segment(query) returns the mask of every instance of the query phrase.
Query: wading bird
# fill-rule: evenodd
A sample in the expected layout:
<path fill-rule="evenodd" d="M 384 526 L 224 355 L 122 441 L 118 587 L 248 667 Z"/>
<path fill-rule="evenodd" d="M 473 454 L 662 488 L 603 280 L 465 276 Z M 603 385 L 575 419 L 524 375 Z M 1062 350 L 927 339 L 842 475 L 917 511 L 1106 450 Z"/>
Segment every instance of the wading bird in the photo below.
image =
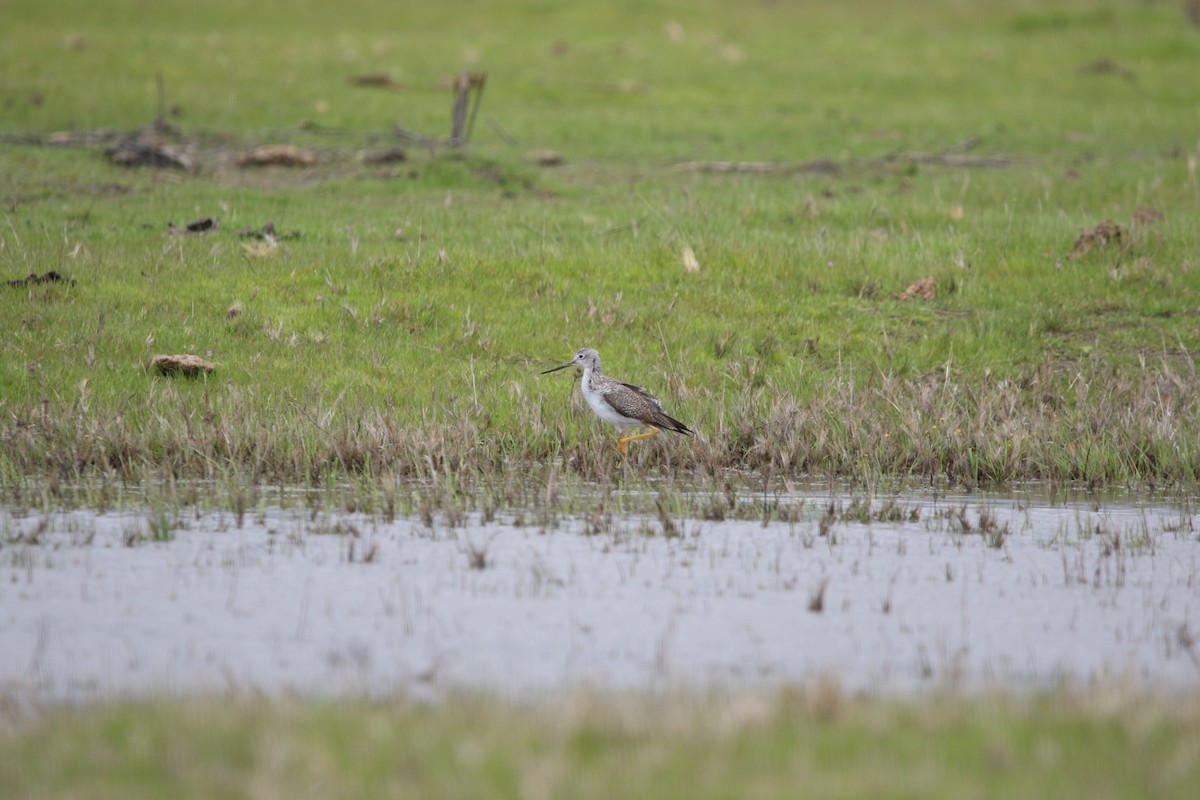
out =
<path fill-rule="evenodd" d="M 628 442 L 654 436 L 662 429 L 686 435 L 694 433 L 686 425 L 666 414 L 661 407 L 657 398 L 640 387 L 620 382 L 602 374 L 599 355 L 595 349 L 583 348 L 578 351 L 571 361 L 540 373 L 546 374 L 573 366 L 583 368 L 581 387 L 583 396 L 594 413 L 601 419 L 617 427 L 619 431 L 637 427 L 648 427 L 649 431 L 638 435 L 621 437 L 617 445 L 618 452 L 624 457 Z"/>

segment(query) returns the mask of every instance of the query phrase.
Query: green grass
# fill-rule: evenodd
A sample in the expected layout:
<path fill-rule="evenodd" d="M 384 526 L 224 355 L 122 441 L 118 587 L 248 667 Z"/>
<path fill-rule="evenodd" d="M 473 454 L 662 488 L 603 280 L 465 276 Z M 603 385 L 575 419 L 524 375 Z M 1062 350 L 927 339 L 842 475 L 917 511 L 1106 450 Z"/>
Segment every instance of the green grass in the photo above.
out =
<path fill-rule="evenodd" d="M 555 704 L 506 704 L 479 698 L 458 698 L 427 706 L 409 701 L 298 702 L 219 698 L 152 701 L 9 715 L 0 732 L 0 788 L 7 798 L 88 796 L 92 797 L 412 797 L 444 798 L 561 797 L 848 797 L 1191 797 L 1200 772 L 1196 698 L 1135 698 L 1120 691 L 1061 692 L 1030 697 L 930 698 L 920 703 L 846 698 L 833 687 L 703 698 L 679 696 L 619 697 L 576 695 Z"/>
<path fill-rule="evenodd" d="M 0 263 L 6 280 L 57 269 L 76 284 L 0 290 L 0 474 L 84 479 L 94 474 L 308 478 L 329 468 L 369 474 L 511 469 L 558 458 L 584 475 L 608 475 L 610 437 L 570 396 L 570 379 L 536 376 L 586 344 L 600 348 L 608 372 L 652 388 L 704 441 L 640 446 L 637 464 L 705 470 L 728 467 L 853 475 L 940 475 L 967 483 L 1037 478 L 1193 484 L 1200 471 L 1200 395 L 1191 354 L 1200 349 L 1197 113 L 1190 87 L 1198 41 L 1174 4 L 1084 3 L 636 4 L 298 4 L 211 3 L 201 15 L 183 4 L 7 2 L 0 51 L 5 134 L 20 138 L 62 130 L 137 129 L 155 116 L 155 73 L 161 73 L 187 148 L 201 164 L 196 175 L 120 169 L 104 161 L 100 149 L 0 144 Z M 450 97 L 437 82 L 467 66 L 490 75 L 470 154 L 410 148 L 410 161 L 393 167 L 362 166 L 355 154 L 388 146 L 394 123 L 431 136 L 448 134 Z M 303 172 L 237 170 L 231 161 L 252 144 L 287 141 L 316 149 L 323 163 Z M 144 368 L 153 353 L 209 354 L 219 367 L 206 381 L 163 380 Z M 1078 233 L 1110 217 L 1126 229 L 1121 244 L 1067 259 Z M 264 258 L 249 252 L 234 232 L 266 223 L 301 233 Z M 774 162 L 774 173 L 707 173 L 687 165 L 707 161 Z M 219 228 L 206 237 L 167 237 L 165 226 L 212 215 Z M 938 281 L 935 302 L 899 302 L 894 296 L 926 274 Z M 352 87 L 349 77 L 385 71 L 406 87 L 398 93 Z M 538 147 L 561 151 L 566 166 L 538 169 L 524 157 Z M 959 439 L 929 436 L 945 415 L 958 422 Z M 1007 167 L 962 166 L 955 157 L 1005 160 Z M 1158 209 L 1162 221 L 1133 222 L 1141 207 Z M 697 253 L 700 272 L 683 270 L 684 247 Z M 1108 58 L 1117 72 L 1080 70 Z M 789 170 L 819 160 L 834 170 Z M 1012 401 L 1002 423 L 990 412 Z"/>

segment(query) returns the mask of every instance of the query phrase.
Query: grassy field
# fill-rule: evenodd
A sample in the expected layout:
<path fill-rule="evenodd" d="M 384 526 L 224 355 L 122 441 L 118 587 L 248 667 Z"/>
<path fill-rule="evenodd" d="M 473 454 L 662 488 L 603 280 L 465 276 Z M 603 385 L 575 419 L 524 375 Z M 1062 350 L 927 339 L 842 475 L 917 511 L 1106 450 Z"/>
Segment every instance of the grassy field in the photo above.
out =
<path fill-rule="evenodd" d="M 935 697 L 922 703 L 862 701 L 844 696 L 831 684 L 811 691 L 709 698 L 704 704 L 678 697 L 618 698 L 582 694 L 552 705 L 515 706 L 464 697 L 431 707 L 407 701 L 298 704 L 245 699 L 169 701 L 43 713 L 7 712 L 0 724 L 0 786 L 6 798 L 61 797 L 243 797 L 604 798 L 615 797 L 698 798 L 811 796 L 830 797 L 1191 797 L 1200 774 L 1196 698 L 1152 699 L 1102 689 L 1020 699 L 998 696 L 969 701 Z"/>
<path fill-rule="evenodd" d="M 1192 355 L 1200 346 L 1197 107 L 1189 87 L 1200 40 L 1176 2 L 732 4 L 393 4 L 211 3 L 200 16 L 180 4 L 11 2 L 3 5 L 0 264 L 6 281 L 55 270 L 75 283 L 0 287 L 0 473 L 5 483 L 192 477 L 292 481 L 351 475 L 477 476 L 559 463 L 589 479 L 618 474 L 612 435 L 589 416 L 566 375 L 537 376 L 584 345 L 598 347 L 611 374 L 652 388 L 700 437 L 635 444 L 634 467 L 711 473 L 727 468 L 867 477 L 899 475 L 975 484 L 1031 479 L 1194 486 L 1200 471 L 1200 395 Z M 448 135 L 451 98 L 443 79 L 467 68 L 489 75 L 469 151 L 406 145 L 406 162 L 373 166 L 359 157 L 397 147 L 394 125 L 429 136 Z M 163 78 L 170 143 L 197 163 L 194 172 L 116 167 L 102 156 L 113 135 L 147 126 L 157 114 L 156 74 Z M 255 145 L 286 143 L 312 150 L 319 162 L 308 168 L 238 169 L 235 159 Z M 206 380 L 163 379 L 146 366 L 156 353 L 197 353 L 218 365 Z M 1121 235 L 1072 258 L 1080 232 L 1112 219 Z M 895 297 L 923 276 L 935 279 L 936 299 L 903 301 Z M 171 235 L 167 230 L 209 216 L 217 225 L 204 235 Z M 271 242 L 238 236 L 271 222 L 281 235 Z M 565 164 L 538 167 L 530 152 L 556 150 Z M 355 76 L 384 74 L 390 88 L 353 86 Z"/>
<path fill-rule="evenodd" d="M 386 512 L 522 504 L 552 516 L 560 481 L 623 487 L 660 479 L 763 482 L 814 475 L 986 485 L 1026 479 L 1195 489 L 1200 475 L 1200 385 L 1192 356 L 1200 347 L 1200 109 L 1194 101 L 1200 34 L 1177 1 L 750 3 L 740 2 L 283 3 L 0 0 L 0 489 L 7 504 L 94 504 L 163 495 L 189 504 L 208 491 L 241 514 L 273 485 L 342 486 Z M 525 797 L 940 796 L 1191 796 L 1198 779 L 1197 700 L 1062 690 L 1049 696 L 891 701 L 854 699 L 823 688 L 724 698 L 578 698 L 540 705 L 462 698 L 436 704 L 189 698 L 31 711 L 17 698 L 0 698 L 0 796 L 319 796 Z M 655 391 L 699 436 L 636 443 L 624 467 L 567 375 L 538 376 L 585 345 L 600 349 L 607 372 Z M 468 69 L 488 73 L 469 149 L 411 143 L 393 129 L 439 138 L 450 134 L 450 77 Z M 195 164 L 191 170 L 116 167 L 104 150 L 156 120 L 159 75 L 164 91 L 159 139 Z M 239 168 L 238 157 L 262 144 L 291 144 L 316 156 L 306 168 Z M 217 366 L 205 379 L 164 378 L 147 365 L 161 353 L 203 355 Z M 933 278 L 934 299 L 897 299 L 920 278 Z M 216 225 L 200 235 L 178 230 L 205 217 Z M 561 165 L 539 165 L 538 151 L 557 152 Z M 371 160 L 400 146 L 404 161 Z M 1082 236 L 1111 219 L 1107 238 Z M 66 281 L 22 283 L 54 271 Z"/>

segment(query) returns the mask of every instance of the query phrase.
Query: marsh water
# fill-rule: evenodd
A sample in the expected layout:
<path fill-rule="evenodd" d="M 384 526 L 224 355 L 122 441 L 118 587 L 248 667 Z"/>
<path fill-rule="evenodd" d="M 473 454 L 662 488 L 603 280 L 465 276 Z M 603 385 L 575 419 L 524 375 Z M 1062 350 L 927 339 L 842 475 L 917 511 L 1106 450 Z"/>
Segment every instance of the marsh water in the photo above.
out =
<path fill-rule="evenodd" d="M 0 694 L 67 700 L 226 689 L 313 694 L 411 692 L 431 694 L 463 688 L 527 697 L 584 687 L 626 689 L 759 687 L 834 678 L 851 691 L 900 694 L 944 687 L 1034 689 L 1062 681 L 1123 680 L 1167 688 L 1200 685 L 1200 552 L 1195 513 L 1188 499 L 1050 498 L 1035 492 L 1003 495 L 902 494 L 868 500 L 831 489 L 789 496 L 794 513 L 787 520 L 666 518 L 654 515 L 560 516 L 551 524 L 531 524 L 517 515 L 468 515 L 453 521 L 266 508 L 244 515 L 185 511 L 167 523 L 153 510 L 113 512 L 0 510 Z"/>

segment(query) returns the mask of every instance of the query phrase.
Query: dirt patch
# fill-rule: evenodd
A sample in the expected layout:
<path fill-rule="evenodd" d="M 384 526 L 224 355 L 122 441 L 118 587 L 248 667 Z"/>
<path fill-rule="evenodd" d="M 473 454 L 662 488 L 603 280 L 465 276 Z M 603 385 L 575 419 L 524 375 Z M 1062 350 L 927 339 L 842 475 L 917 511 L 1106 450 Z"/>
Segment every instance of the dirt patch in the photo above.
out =
<path fill-rule="evenodd" d="M 75 285 L 76 281 L 71 278 L 66 278 L 56 271 L 49 271 L 40 276 L 34 273 L 29 274 L 26 278 L 5 281 L 4 283 L 7 287 L 14 288 L 20 288 L 51 283 L 60 283 L 71 286 Z"/>
<path fill-rule="evenodd" d="M 1090 229 L 1083 229 L 1068 256 L 1071 259 L 1080 259 L 1094 249 L 1106 247 L 1112 244 L 1120 245 L 1124 231 L 1122 227 L 1109 218 Z"/>

